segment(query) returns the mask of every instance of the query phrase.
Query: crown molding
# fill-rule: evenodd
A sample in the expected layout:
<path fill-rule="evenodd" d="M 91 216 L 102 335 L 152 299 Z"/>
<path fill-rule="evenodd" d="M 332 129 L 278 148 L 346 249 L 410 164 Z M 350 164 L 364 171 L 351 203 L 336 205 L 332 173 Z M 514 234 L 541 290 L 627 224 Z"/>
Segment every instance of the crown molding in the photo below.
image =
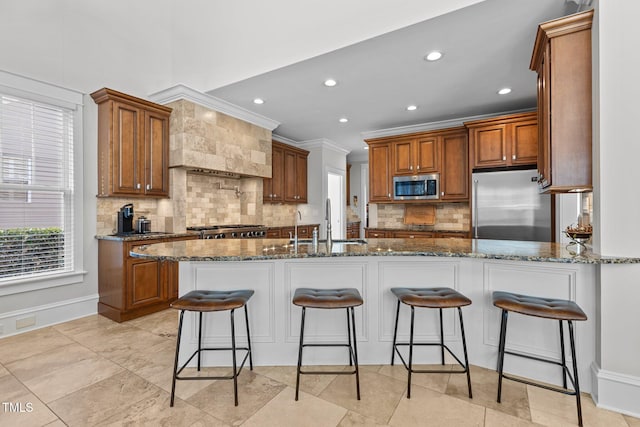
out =
<path fill-rule="evenodd" d="M 149 100 L 161 104 L 167 104 L 181 99 L 190 101 L 213 110 L 253 124 L 272 131 L 280 125 L 280 123 L 264 116 L 260 115 L 216 97 L 207 94 L 188 87 L 182 84 L 177 85 L 169 88 L 149 95 Z"/>
<path fill-rule="evenodd" d="M 308 140 L 298 143 L 298 146 L 305 149 L 316 148 L 327 148 L 331 150 L 345 155 L 350 153 L 351 151 L 339 146 L 331 140 L 324 138 L 319 138 L 321 139 Z"/>
<path fill-rule="evenodd" d="M 528 109 L 512 110 L 510 111 L 471 116 L 447 120 L 419 124 L 371 131 L 361 132 L 361 135 L 364 140 L 373 139 L 391 136 L 408 134 L 455 127 L 463 126 L 465 122 L 490 118 L 502 115 L 529 112 L 536 110 Z"/>
<path fill-rule="evenodd" d="M 296 146 L 300 144 L 300 142 L 298 141 L 293 140 L 277 134 L 273 133 L 272 135 L 272 139 L 277 141 L 283 143 L 294 146 Z"/>

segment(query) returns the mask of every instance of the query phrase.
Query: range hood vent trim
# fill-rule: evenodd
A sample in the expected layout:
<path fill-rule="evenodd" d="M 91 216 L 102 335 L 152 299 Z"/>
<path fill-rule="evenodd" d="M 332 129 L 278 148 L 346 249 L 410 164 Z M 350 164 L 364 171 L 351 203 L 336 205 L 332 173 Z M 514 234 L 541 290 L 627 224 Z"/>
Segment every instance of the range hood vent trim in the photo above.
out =
<path fill-rule="evenodd" d="M 249 175 L 244 175 L 232 172 L 215 170 L 200 168 L 191 168 L 187 167 L 183 169 L 185 169 L 188 173 L 201 175 L 212 176 L 223 178 L 234 179 L 240 179 L 244 177 L 254 177 Z"/>

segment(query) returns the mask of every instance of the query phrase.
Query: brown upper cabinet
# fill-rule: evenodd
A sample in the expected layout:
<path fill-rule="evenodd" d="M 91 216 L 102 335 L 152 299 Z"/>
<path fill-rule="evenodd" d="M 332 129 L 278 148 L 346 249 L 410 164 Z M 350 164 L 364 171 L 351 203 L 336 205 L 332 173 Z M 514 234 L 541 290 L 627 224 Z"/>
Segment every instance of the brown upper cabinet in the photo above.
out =
<path fill-rule="evenodd" d="M 463 127 L 426 132 L 418 134 L 394 136 L 366 141 L 369 146 L 369 202 L 385 203 L 393 202 L 393 190 L 392 186 L 393 176 L 406 175 L 413 175 L 440 172 L 440 199 L 427 201 L 427 203 L 442 201 L 468 201 L 468 149 L 467 130 Z M 414 203 L 411 201 L 399 201 L 399 203 Z M 425 203 L 424 199 L 418 203 Z"/>
<path fill-rule="evenodd" d="M 369 143 L 369 200 L 372 202 L 388 202 L 392 201 L 392 185 L 391 162 L 392 161 L 391 150 L 392 143 L 388 141 L 378 143 Z"/>
<path fill-rule="evenodd" d="M 592 93 L 591 29 L 593 17 L 593 9 L 544 23 L 539 25 L 534 46 L 530 69 L 537 72 L 539 141 L 538 162 L 539 184 L 542 191 L 547 192 L 590 191 L 592 187 Z"/>
<path fill-rule="evenodd" d="M 428 136 L 426 137 L 419 137 L 396 141 L 392 143 L 394 164 L 393 175 L 413 175 L 436 172 L 440 169 L 440 163 L 437 136 Z"/>
<path fill-rule="evenodd" d="M 169 120 L 172 109 L 170 108 L 106 88 L 102 88 L 90 95 L 98 105 L 98 197 L 142 196 L 151 197 L 168 197 L 169 191 Z"/>
<path fill-rule="evenodd" d="M 515 114 L 468 122 L 464 124 L 469 130 L 470 154 L 472 169 L 490 168 L 529 165 L 536 165 L 538 154 L 538 139 L 537 112 Z"/>
<path fill-rule="evenodd" d="M 309 152 L 304 150 L 274 141 L 272 141 L 272 178 L 265 178 L 263 181 L 263 201 L 270 203 L 307 203 L 307 160 Z"/>

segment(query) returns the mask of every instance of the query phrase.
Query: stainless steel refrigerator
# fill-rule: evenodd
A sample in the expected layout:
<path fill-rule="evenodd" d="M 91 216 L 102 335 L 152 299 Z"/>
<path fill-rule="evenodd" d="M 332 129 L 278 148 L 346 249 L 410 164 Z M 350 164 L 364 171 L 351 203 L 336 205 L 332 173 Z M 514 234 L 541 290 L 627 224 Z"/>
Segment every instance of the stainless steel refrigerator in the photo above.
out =
<path fill-rule="evenodd" d="M 472 173 L 472 237 L 480 239 L 491 239 L 537 241 L 551 241 L 551 203 L 549 194 L 540 195 L 538 191 L 537 170 L 518 170 L 516 171 L 482 172 Z"/>

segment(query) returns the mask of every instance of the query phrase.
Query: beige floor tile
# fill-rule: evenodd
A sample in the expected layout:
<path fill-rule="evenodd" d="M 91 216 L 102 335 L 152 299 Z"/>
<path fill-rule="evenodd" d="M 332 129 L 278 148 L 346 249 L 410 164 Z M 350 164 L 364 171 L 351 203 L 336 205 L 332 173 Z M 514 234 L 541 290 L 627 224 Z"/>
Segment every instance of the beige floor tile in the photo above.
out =
<path fill-rule="evenodd" d="M 168 309 L 162 311 L 128 321 L 127 325 L 134 326 L 160 336 L 175 339 L 177 335 L 178 322 L 179 318 L 179 311 L 174 309 Z"/>
<path fill-rule="evenodd" d="M 18 426 L 22 427 L 37 426 L 42 426 L 57 420 L 58 418 L 50 409 L 25 387 L 12 375 L 4 375 L 0 377 L 0 401 L 2 404 L 0 407 L 0 426 Z"/>
<path fill-rule="evenodd" d="M 0 365 L 0 377 L 6 375 L 10 374 L 9 373 L 3 365 Z"/>
<path fill-rule="evenodd" d="M 287 387 L 241 425 L 249 427 L 278 427 L 292 425 L 310 427 L 332 427 L 337 426 L 340 421 L 348 411 L 344 408 L 303 392 L 298 401 L 295 401 L 295 389 L 291 387 Z"/>
<path fill-rule="evenodd" d="M 72 337 L 90 331 L 127 328 L 126 323 L 118 323 L 107 318 L 101 315 L 95 314 L 70 321 L 53 326 L 54 329 L 70 337 Z"/>
<path fill-rule="evenodd" d="M 368 427 L 385 427 L 389 424 L 382 424 L 377 422 L 373 419 L 357 413 L 352 411 L 348 411 L 338 425 L 338 427 L 361 427 L 359 426 Z"/>
<path fill-rule="evenodd" d="M 450 376 L 449 374 L 436 374 L 414 373 L 412 376 L 412 384 L 418 385 L 440 392 L 445 392 Z M 406 383 L 408 374 L 407 370 L 401 362 L 393 366 L 389 365 L 380 367 L 379 373 L 395 378 Z M 452 365 L 413 365 L 414 369 L 434 369 L 450 370 Z"/>
<path fill-rule="evenodd" d="M 100 421 L 96 426 L 174 426 L 188 426 L 225 427 L 229 425 L 203 411 L 194 407 L 179 399 L 174 402 L 174 406 L 170 408 L 170 396 L 166 391 L 158 390 L 148 397 L 131 406 L 130 410 L 123 414 L 113 414 L 111 418 Z"/>
<path fill-rule="evenodd" d="M 57 419 L 57 420 L 45 425 L 44 427 L 66 427 L 66 423 L 65 425 L 61 420 Z"/>
<path fill-rule="evenodd" d="M 233 388 L 233 381 L 229 380 L 216 381 L 189 398 L 187 402 L 200 409 L 231 425 L 239 425 L 253 415 L 286 387 L 285 385 L 266 377 L 244 370 L 238 378 L 238 392 L 239 406 L 234 407 Z"/>
<path fill-rule="evenodd" d="M 630 417 L 632 416 L 623 415 L 623 417 L 629 426 L 630 427 L 640 427 L 640 418 Z"/>
<path fill-rule="evenodd" d="M 473 398 L 470 402 L 477 404 L 527 420 L 531 420 L 529 404 L 526 385 L 516 382 L 508 380 L 503 380 L 501 403 L 497 403 L 497 393 L 498 375 L 496 371 L 478 367 L 471 365 L 471 377 Z M 468 399 L 468 392 L 466 375 L 462 374 L 451 375 L 448 386 L 446 390 L 446 394 L 463 399 Z"/>
<path fill-rule="evenodd" d="M 558 424 L 565 425 L 577 425 L 577 413 L 575 396 L 569 396 L 531 386 L 527 386 L 531 411 L 531 417 L 534 422 L 549 426 Z M 629 427 L 621 414 L 606 410 L 597 408 L 589 395 L 583 393 L 581 399 L 582 405 L 583 422 L 585 426 L 619 427 Z"/>
<path fill-rule="evenodd" d="M 135 412 L 135 407 L 141 402 L 151 399 L 157 399 L 158 393 L 160 389 L 139 377 L 129 372 L 123 372 L 100 382 L 79 390 L 53 402 L 49 403 L 49 407 L 69 426 L 93 426 L 105 420 L 120 419 L 128 414 Z"/>
<path fill-rule="evenodd" d="M 5 365 L 11 362 L 29 357 L 34 355 L 48 352 L 56 348 L 73 343 L 69 338 L 55 330 L 51 326 L 2 339 L 0 347 L 0 363 Z"/>
<path fill-rule="evenodd" d="M 53 349 L 46 353 L 36 355 L 6 364 L 7 369 L 11 370 L 11 373 L 24 382 L 47 374 L 53 371 L 63 368 L 67 365 L 89 359 L 94 359 L 99 357 L 96 353 L 76 343 L 72 343 Z"/>
<path fill-rule="evenodd" d="M 402 398 L 388 424 L 394 426 L 483 426 L 485 408 L 477 405 L 418 386 L 413 386 L 411 399 Z"/>
<path fill-rule="evenodd" d="M 275 366 L 273 367 L 255 367 L 255 372 L 259 374 L 273 379 L 294 388 L 295 390 L 296 382 L 296 366 Z M 313 395 L 317 396 L 335 379 L 336 375 L 301 375 L 300 380 L 300 390 Z M 306 368 L 309 369 L 324 371 L 334 371 L 342 368 L 337 368 L 334 366 L 315 366 Z"/>
<path fill-rule="evenodd" d="M 319 396 L 326 400 L 373 419 L 378 423 L 387 423 L 400 399 L 404 396 L 406 386 L 404 382 L 395 379 L 370 370 L 364 369 L 360 373 L 361 400 L 357 400 L 356 392 L 355 375 L 345 375 L 337 376 Z"/>
<path fill-rule="evenodd" d="M 497 411 L 490 408 L 486 408 L 485 417 L 485 427 L 517 427 L 540 426 L 540 424 L 536 424 L 526 419 L 518 418 L 503 412 Z"/>
<path fill-rule="evenodd" d="M 173 341 L 173 340 L 155 335 L 149 332 L 130 326 L 119 328 L 111 328 L 100 333 L 93 331 L 85 332 L 74 337 L 75 340 L 104 357 L 110 359 L 116 363 L 120 363 L 130 357 L 131 353 L 146 352 L 150 348 L 156 345 Z"/>

